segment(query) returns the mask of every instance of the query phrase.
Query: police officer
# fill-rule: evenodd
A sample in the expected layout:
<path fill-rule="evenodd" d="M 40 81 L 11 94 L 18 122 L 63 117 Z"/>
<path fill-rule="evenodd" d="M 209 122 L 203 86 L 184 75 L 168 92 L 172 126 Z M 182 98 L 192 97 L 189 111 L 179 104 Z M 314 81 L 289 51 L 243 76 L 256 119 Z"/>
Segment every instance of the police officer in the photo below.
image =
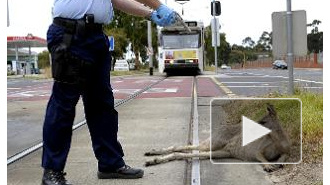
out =
<path fill-rule="evenodd" d="M 175 22 L 175 12 L 157 0 L 83 0 L 55 0 L 52 11 L 53 17 L 53 22 L 50 26 L 47 33 L 47 44 L 52 57 L 52 71 L 54 82 L 51 96 L 47 106 L 43 129 L 43 145 L 42 166 L 44 170 L 42 181 L 42 185 L 67 185 L 64 169 L 71 142 L 72 131 L 72 127 L 75 115 L 75 107 L 81 95 L 83 101 L 86 120 L 89 129 L 92 142 L 93 150 L 98 162 L 98 171 L 97 175 L 99 179 L 120 178 L 141 178 L 144 173 L 142 169 L 131 168 L 124 162 L 123 158 L 124 154 L 121 146 L 117 139 L 118 125 L 118 114 L 114 107 L 114 99 L 110 82 L 110 66 L 109 43 L 107 36 L 103 33 L 102 26 L 111 22 L 113 15 L 113 7 L 124 12 L 137 16 L 149 18 L 158 25 L 163 26 L 170 25 Z"/>

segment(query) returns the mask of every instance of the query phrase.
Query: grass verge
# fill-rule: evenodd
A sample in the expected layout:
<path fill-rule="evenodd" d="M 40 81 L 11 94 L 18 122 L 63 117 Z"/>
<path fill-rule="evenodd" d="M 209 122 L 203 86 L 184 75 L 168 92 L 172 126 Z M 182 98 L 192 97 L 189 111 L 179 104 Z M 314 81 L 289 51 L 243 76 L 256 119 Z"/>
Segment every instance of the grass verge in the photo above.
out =
<path fill-rule="evenodd" d="M 300 91 L 296 91 L 296 94 L 292 96 L 282 95 L 283 98 L 290 97 L 299 98 L 302 102 L 302 144 L 303 162 L 311 163 L 318 162 L 322 162 L 323 158 L 323 94 L 318 94 L 307 92 Z"/>
<path fill-rule="evenodd" d="M 290 161 L 299 161 L 299 156 L 296 155 L 300 153 L 300 102 L 296 100 L 289 101 L 287 100 L 274 100 L 270 99 L 266 101 L 256 101 L 252 100 L 246 101 L 237 101 L 237 103 L 232 103 L 224 107 L 225 111 L 229 113 L 228 122 L 233 124 L 241 122 L 241 114 L 254 120 L 258 120 L 262 118 L 262 116 L 266 114 L 266 109 L 265 102 L 273 104 L 277 112 L 278 117 L 283 127 L 287 132 L 292 144 L 292 153 Z M 270 98 L 299 98 L 302 103 L 302 159 L 304 163 L 317 163 L 322 162 L 323 158 L 323 95 L 302 91 L 296 91 L 296 94 L 291 96 L 287 95 L 273 94 Z"/>
<path fill-rule="evenodd" d="M 144 74 L 148 72 L 147 70 L 134 70 L 130 71 L 111 71 L 110 74 L 112 76 L 119 76 L 134 75 L 140 75 Z"/>
<path fill-rule="evenodd" d="M 206 65 L 204 69 L 206 71 L 215 71 L 215 66 L 210 66 Z"/>

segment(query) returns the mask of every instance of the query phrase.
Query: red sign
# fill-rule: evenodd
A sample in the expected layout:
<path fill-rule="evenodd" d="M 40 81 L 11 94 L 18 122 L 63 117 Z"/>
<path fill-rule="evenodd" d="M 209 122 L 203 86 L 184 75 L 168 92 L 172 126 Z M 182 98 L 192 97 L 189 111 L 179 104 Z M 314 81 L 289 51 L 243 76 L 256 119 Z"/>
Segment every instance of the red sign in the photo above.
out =
<path fill-rule="evenodd" d="M 18 42 L 31 41 L 35 41 L 43 43 L 46 43 L 46 40 L 35 36 L 29 35 L 27 36 L 8 36 L 7 38 L 7 42 Z"/>

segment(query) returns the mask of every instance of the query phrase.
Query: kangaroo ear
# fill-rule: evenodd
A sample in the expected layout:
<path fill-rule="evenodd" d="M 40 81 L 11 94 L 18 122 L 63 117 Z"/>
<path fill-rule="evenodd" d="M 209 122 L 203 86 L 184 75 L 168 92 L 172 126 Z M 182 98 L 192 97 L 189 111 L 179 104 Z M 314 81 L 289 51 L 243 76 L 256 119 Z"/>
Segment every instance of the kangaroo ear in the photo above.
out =
<path fill-rule="evenodd" d="M 272 115 L 276 116 L 277 114 L 275 110 L 274 106 L 268 103 L 267 104 L 267 111 L 268 111 L 270 115 Z"/>

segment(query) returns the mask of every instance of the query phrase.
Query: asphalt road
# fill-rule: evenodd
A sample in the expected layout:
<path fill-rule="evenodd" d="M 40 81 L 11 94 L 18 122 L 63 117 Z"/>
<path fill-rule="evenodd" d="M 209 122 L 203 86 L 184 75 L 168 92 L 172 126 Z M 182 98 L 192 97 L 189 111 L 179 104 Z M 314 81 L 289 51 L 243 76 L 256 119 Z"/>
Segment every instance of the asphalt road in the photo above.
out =
<path fill-rule="evenodd" d="M 147 92 L 142 94 L 139 98 L 119 109 L 121 116 L 119 136 L 127 152 L 127 161 L 134 166 L 141 166 L 147 159 L 143 157 L 143 153 L 152 148 L 156 148 L 186 144 L 188 139 L 188 128 L 190 116 L 191 102 L 192 77 L 186 76 L 184 77 L 170 77 Z M 51 90 L 52 80 L 7 79 L 7 110 L 8 114 L 7 129 L 7 153 L 8 157 L 36 143 L 41 141 L 42 125 L 45 108 Z M 273 92 L 286 93 L 288 80 L 287 70 L 259 69 L 248 69 L 244 70 L 219 70 L 219 74 L 210 76 L 204 75 L 198 77 L 198 90 L 199 132 L 200 142 L 209 136 L 210 100 L 215 97 L 227 97 L 229 90 L 233 95 L 244 96 L 261 96 Z M 266 175 L 259 165 L 214 165 L 208 160 L 201 162 L 201 184 L 272 184 L 264 178 Z M 68 160 L 68 179 L 76 184 L 86 183 L 91 184 L 108 184 L 108 181 L 98 181 L 95 177 L 95 159 L 91 151 L 90 142 L 86 128 L 84 127 L 73 136 L 72 151 Z M 112 181 L 111 184 L 185 184 L 189 181 L 184 162 L 180 161 L 153 167 L 146 169 L 146 177 L 139 181 Z M 8 184 L 35 184 L 40 182 L 41 173 L 40 162 L 41 150 L 7 168 L 8 178 Z M 162 76 L 142 76 L 138 77 L 122 77 L 111 79 L 116 99 L 122 99 L 135 92 L 160 79 Z M 295 86 L 308 91 L 323 93 L 323 71 L 319 69 L 295 69 Z M 83 106 L 79 102 L 75 123 L 84 120 Z M 133 133 L 131 127 L 135 128 Z"/>
<path fill-rule="evenodd" d="M 282 93 L 286 93 L 288 84 L 288 70 L 277 70 L 265 68 L 259 69 L 232 70 L 220 70 L 217 80 L 226 86 L 231 91 L 236 95 L 243 96 L 260 96 L 275 92 Z M 307 91 L 321 93 L 323 92 L 323 69 L 294 69 L 294 86 L 304 91 Z"/>
<path fill-rule="evenodd" d="M 53 82 L 52 80 L 35 80 L 27 78 L 9 78 L 7 81 L 7 157 L 13 156 L 15 154 L 42 141 L 42 127 L 47 103 L 50 96 Z M 152 78 L 148 77 L 138 77 L 130 78 L 128 77 L 124 78 L 118 77 L 112 79 L 114 90 L 116 100 L 123 99 L 129 95 L 137 91 L 158 80 L 161 77 L 156 77 Z M 74 124 L 84 121 L 84 111 L 82 102 L 80 99 L 76 108 L 76 114 Z"/>

